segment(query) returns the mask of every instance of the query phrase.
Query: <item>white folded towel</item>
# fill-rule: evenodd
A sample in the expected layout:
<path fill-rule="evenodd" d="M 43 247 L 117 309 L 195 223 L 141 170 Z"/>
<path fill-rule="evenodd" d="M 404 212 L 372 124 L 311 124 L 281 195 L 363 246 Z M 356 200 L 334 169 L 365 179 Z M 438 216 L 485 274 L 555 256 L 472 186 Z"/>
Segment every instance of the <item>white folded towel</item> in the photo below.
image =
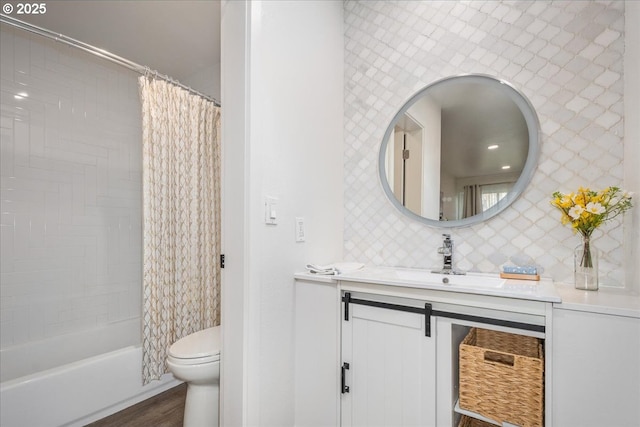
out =
<path fill-rule="evenodd" d="M 339 263 L 335 263 L 327 265 L 307 264 L 306 269 L 311 273 L 325 275 L 334 275 L 343 274 L 359 270 L 363 268 L 364 264 L 360 263 L 348 262 L 343 262 Z"/>
<path fill-rule="evenodd" d="M 338 274 L 336 269 L 334 267 L 330 266 L 324 266 L 313 264 L 306 264 L 306 269 L 311 273 L 325 275 L 333 275 Z"/>

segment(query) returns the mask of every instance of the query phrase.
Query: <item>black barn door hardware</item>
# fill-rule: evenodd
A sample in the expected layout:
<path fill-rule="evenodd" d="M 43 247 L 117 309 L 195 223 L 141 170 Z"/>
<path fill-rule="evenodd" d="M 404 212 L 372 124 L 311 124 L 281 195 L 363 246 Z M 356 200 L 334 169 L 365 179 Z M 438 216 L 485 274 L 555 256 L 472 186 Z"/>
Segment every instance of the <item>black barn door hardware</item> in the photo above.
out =
<path fill-rule="evenodd" d="M 544 333 L 545 331 L 545 326 L 513 321 L 504 320 L 472 315 L 442 311 L 432 310 L 432 305 L 426 302 L 424 308 L 362 299 L 352 298 L 350 292 L 345 292 L 342 298 L 344 305 L 344 320 L 349 322 L 349 305 L 354 304 L 421 314 L 425 315 L 425 336 L 430 337 L 430 329 L 431 316 L 442 317 L 480 323 Z"/>
<path fill-rule="evenodd" d="M 346 292 L 343 297 L 342 300 L 345 304 L 344 313 L 344 319 L 345 321 L 349 321 L 349 306 L 351 294 L 352 293 Z"/>

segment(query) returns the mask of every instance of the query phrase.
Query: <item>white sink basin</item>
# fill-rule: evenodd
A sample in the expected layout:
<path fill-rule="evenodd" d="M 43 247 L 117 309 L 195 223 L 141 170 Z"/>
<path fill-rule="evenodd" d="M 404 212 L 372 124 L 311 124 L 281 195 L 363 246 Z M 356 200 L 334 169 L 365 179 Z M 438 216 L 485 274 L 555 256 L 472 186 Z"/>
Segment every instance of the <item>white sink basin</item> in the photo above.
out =
<path fill-rule="evenodd" d="M 497 289 L 502 288 L 506 280 L 499 277 L 487 275 L 473 274 L 458 275 L 433 273 L 425 270 L 414 270 L 406 269 L 404 270 L 395 270 L 399 280 L 405 280 L 413 282 L 420 282 L 426 285 L 440 285 L 450 287 L 478 288 L 487 289 Z"/>
<path fill-rule="evenodd" d="M 356 283 L 352 286 L 359 286 L 358 284 L 371 284 L 439 291 L 456 292 L 470 294 L 485 295 L 543 301 L 550 302 L 561 302 L 552 281 L 548 279 L 543 279 L 535 282 L 518 280 L 509 280 L 500 278 L 498 274 L 476 273 L 468 273 L 464 275 L 460 275 L 433 273 L 429 270 L 395 267 L 373 267 L 365 267 L 365 268 L 355 271 L 338 275 L 336 279 L 345 283 Z"/>

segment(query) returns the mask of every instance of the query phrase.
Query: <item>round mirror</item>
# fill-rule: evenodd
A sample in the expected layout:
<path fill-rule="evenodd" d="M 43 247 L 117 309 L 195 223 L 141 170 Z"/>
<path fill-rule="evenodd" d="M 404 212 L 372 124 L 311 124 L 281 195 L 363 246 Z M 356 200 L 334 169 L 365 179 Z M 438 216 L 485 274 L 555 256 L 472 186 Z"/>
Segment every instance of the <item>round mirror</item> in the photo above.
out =
<path fill-rule="evenodd" d="M 470 225 L 489 219 L 508 207 L 523 191 L 533 175 L 539 152 L 539 122 L 535 111 L 527 98 L 507 82 L 485 75 L 461 75 L 440 80 L 424 88 L 411 97 L 396 114 L 385 132 L 379 155 L 379 173 L 384 191 L 392 203 L 404 214 L 429 225 L 440 227 L 458 227 Z"/>

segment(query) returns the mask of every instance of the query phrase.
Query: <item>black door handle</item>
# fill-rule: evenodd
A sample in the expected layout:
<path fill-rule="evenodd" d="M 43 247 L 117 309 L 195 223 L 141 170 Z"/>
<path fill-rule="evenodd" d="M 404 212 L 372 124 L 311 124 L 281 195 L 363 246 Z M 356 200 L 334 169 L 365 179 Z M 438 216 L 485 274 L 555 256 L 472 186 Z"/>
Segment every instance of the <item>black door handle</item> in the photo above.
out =
<path fill-rule="evenodd" d="M 348 362 L 344 362 L 341 368 L 341 392 L 342 394 L 347 393 L 349 393 L 350 389 L 346 384 L 346 370 L 348 370 L 350 366 Z"/>

